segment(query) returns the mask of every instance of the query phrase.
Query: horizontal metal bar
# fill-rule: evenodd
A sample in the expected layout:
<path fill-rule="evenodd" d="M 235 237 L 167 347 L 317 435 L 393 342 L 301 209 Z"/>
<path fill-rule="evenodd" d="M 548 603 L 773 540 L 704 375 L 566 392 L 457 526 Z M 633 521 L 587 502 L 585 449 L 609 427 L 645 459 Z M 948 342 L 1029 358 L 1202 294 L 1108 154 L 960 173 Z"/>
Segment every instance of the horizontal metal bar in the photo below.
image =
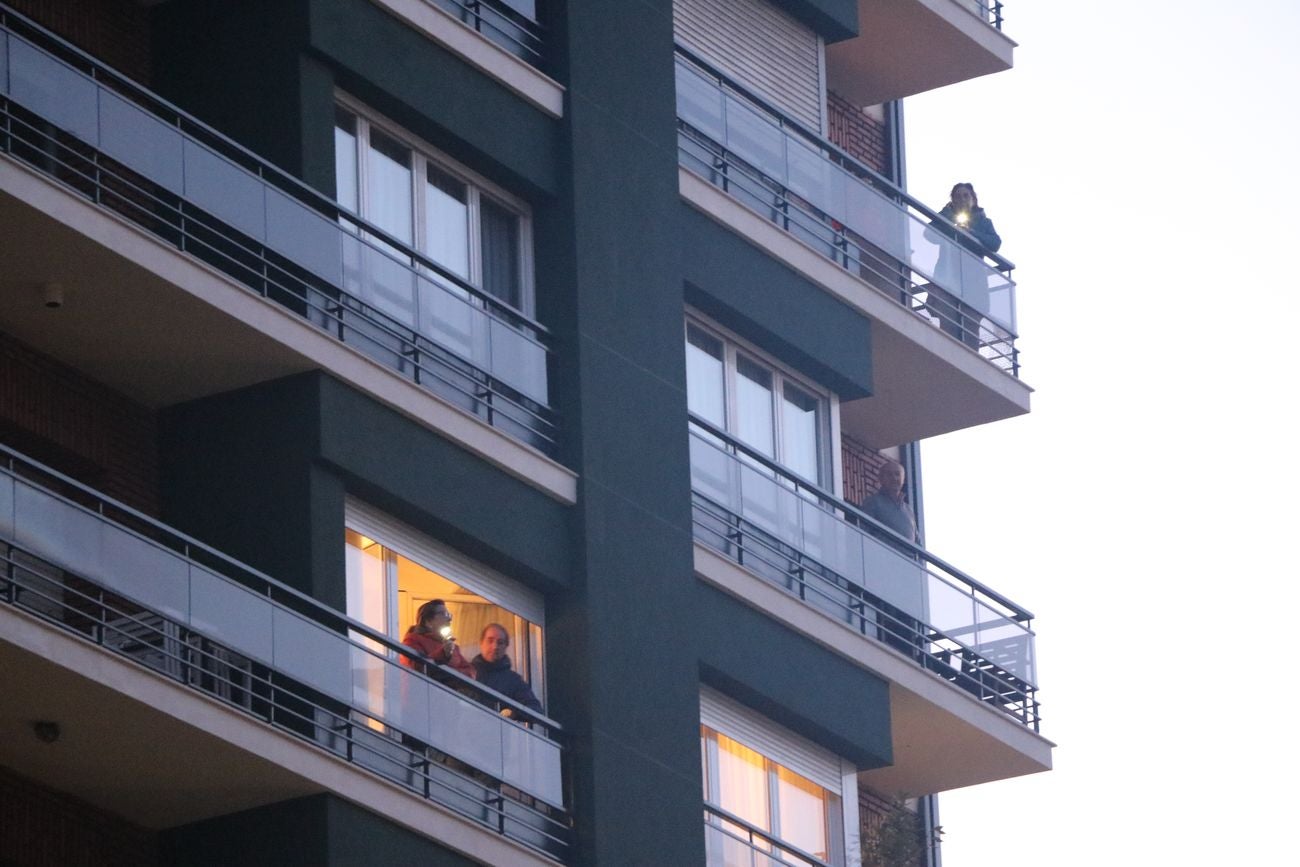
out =
<path fill-rule="evenodd" d="M 781 853 L 788 853 L 793 856 L 807 862 L 815 867 L 833 867 L 827 862 L 771 835 L 732 813 L 705 801 L 704 809 L 707 814 L 744 829 L 751 838 L 751 847 L 753 838 L 757 837 Z M 715 825 L 710 825 L 721 830 L 727 830 Z"/>

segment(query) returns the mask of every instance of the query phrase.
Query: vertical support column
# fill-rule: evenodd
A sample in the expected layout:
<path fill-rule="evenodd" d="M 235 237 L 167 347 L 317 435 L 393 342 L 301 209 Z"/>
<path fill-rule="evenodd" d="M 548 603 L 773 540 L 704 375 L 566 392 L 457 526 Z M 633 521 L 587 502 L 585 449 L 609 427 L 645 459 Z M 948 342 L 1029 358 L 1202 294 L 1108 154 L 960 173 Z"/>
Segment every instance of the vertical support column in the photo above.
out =
<path fill-rule="evenodd" d="M 573 737 L 573 789 L 579 842 L 575 864 L 700 864 L 704 855 L 699 747 L 698 654 L 693 571 L 683 336 L 683 279 L 678 251 L 680 202 L 677 179 L 672 8 L 670 0 L 612 3 L 601 0 L 570 0 L 555 28 L 569 97 L 565 116 L 568 172 L 562 202 L 539 222 L 539 285 L 572 287 L 555 305 L 553 320 L 564 339 L 558 397 L 569 441 L 569 458 L 582 480 L 574 520 L 574 589 L 554 596 L 548 615 L 549 659 L 559 671 L 552 679 L 552 706 Z"/>

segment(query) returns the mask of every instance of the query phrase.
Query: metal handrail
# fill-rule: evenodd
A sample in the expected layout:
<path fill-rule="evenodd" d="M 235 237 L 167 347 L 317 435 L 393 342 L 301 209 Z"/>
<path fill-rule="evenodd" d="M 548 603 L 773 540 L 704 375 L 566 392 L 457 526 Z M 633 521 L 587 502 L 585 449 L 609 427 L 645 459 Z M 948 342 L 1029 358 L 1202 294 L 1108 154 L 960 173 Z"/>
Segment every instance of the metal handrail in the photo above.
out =
<path fill-rule="evenodd" d="M 977 4 L 982 15 L 982 21 L 1000 31 L 1003 29 L 1004 16 L 1003 15 L 1003 3 L 999 0 L 992 0 L 991 4 L 989 0 L 976 0 Z"/>
<path fill-rule="evenodd" d="M 418 666 L 428 664 L 429 660 L 411 648 L 296 589 L 186 534 L 15 450 L 0 443 L 0 457 L 10 472 L 16 475 L 21 467 L 49 478 L 91 499 L 95 511 L 106 520 L 105 508 L 121 514 L 159 534 L 162 538 L 144 537 L 150 542 L 164 545 L 187 559 L 194 560 L 192 552 L 197 551 L 218 562 L 221 574 L 263 594 L 272 601 L 292 600 L 294 611 L 322 625 L 355 633 Z M 541 725 L 553 740 L 562 741 L 563 728 L 558 722 L 509 698 L 446 666 L 438 666 L 439 677 L 448 676 L 460 687 L 516 713 L 516 719 Z M 411 673 L 434 683 L 438 682 L 415 666 Z M 138 536 L 138 531 L 114 521 Z M 165 540 L 180 544 L 167 544 Z"/>
<path fill-rule="evenodd" d="M 719 440 L 728 448 L 744 455 L 746 461 L 755 463 L 787 482 L 815 497 L 822 503 L 844 514 L 870 530 L 873 535 L 881 536 L 891 545 L 918 559 L 935 565 L 985 598 L 1002 606 L 1011 613 L 1011 619 L 1027 624 L 1034 619 L 1033 613 L 963 572 L 919 545 L 876 520 L 851 504 L 828 491 L 822 486 L 805 478 L 767 457 L 723 430 L 694 414 L 689 414 L 689 420 L 691 425 Z"/>
<path fill-rule="evenodd" d="M 757 837 L 777 851 L 789 854 L 816 867 L 834 867 L 830 863 L 797 847 L 785 842 L 718 806 L 705 802 L 706 823 L 739 841 L 753 848 L 753 839 Z M 750 838 L 749 842 L 728 832 L 726 828 L 708 822 L 710 816 L 743 828 Z"/>
<path fill-rule="evenodd" d="M 889 179 L 785 112 L 747 86 L 739 82 L 693 51 L 677 42 L 675 52 L 763 111 L 782 129 L 788 129 L 832 157 L 834 162 L 849 170 L 885 195 L 917 211 L 946 230 L 951 230 L 950 237 L 959 238 L 966 233 L 945 217 L 913 197 Z M 987 252 L 982 255 L 995 262 L 1000 270 L 1009 272 L 1017 268 L 1013 262 L 996 252 Z"/>
<path fill-rule="evenodd" d="M 485 26 L 491 32 L 484 37 L 509 50 L 513 47 L 526 52 L 525 61 L 538 68 L 545 59 L 541 48 L 545 43 L 544 35 L 546 27 L 538 21 L 529 18 L 500 0 L 424 0 L 431 5 L 443 7 L 449 14 L 467 16 L 473 20 L 472 29 L 482 34 Z M 529 37 L 530 43 L 510 32 L 484 13 L 485 7 L 496 20 L 504 21 L 514 30 Z"/>
<path fill-rule="evenodd" d="M 24 36 L 35 36 L 60 50 L 67 57 L 75 58 L 89 67 L 87 71 L 98 83 L 111 83 L 117 93 L 134 97 L 139 105 L 157 116 L 159 108 L 174 116 L 171 123 L 184 132 L 203 136 L 204 144 L 217 144 L 225 156 L 237 159 L 262 180 L 274 182 L 284 192 L 292 192 L 300 203 L 313 205 L 318 212 L 330 219 L 342 219 L 405 256 L 409 256 L 418 266 L 430 269 L 492 310 L 507 314 L 507 323 L 540 336 L 550 335 L 549 329 L 516 307 L 475 287 L 453 272 L 371 223 L 349 211 L 340 204 L 213 127 L 205 123 L 163 97 L 145 88 L 97 58 L 9 6 L 0 3 L 0 25 L 9 26 L 16 22 L 24 29 Z"/>

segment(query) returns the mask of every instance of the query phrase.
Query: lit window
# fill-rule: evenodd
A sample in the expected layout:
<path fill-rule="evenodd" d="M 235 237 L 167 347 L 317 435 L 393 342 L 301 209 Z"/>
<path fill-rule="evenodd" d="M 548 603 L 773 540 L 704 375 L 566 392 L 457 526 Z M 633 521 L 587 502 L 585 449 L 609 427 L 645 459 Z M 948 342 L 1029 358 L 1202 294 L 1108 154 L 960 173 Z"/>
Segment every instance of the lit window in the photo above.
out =
<path fill-rule="evenodd" d="M 842 863 L 843 815 L 839 795 L 743 743 L 702 724 L 701 733 L 704 768 L 704 799 L 710 810 L 706 811 L 708 863 L 712 865 L 768 863 L 769 856 L 779 863 L 807 864 L 800 852 L 831 863 Z"/>
<path fill-rule="evenodd" d="M 399 534 L 403 538 L 386 545 L 375 531 L 365 535 L 349 527 L 346 532 L 347 615 L 400 642 L 407 629 L 414 624 L 421 604 L 442 598 L 453 618 L 452 631 L 466 660 L 472 660 L 478 653 L 479 636 L 489 623 L 504 625 L 510 637 L 509 654 L 512 669 L 528 683 L 538 698 L 544 702 L 543 673 L 544 666 L 543 627 L 540 603 L 531 599 L 532 594 L 522 588 L 506 586 L 506 579 L 481 567 L 476 568 L 453 556 L 424 556 L 431 543 L 401 544 L 410 539 L 410 531 Z M 359 699 L 372 692 L 375 703 L 381 700 L 382 682 L 365 685 L 366 675 L 358 674 Z M 422 561 L 441 560 L 437 565 Z"/>
<path fill-rule="evenodd" d="M 336 108 L 335 155 L 337 201 L 347 211 L 362 218 L 392 238 L 408 246 L 473 287 L 531 317 L 533 313 L 530 227 L 526 205 L 391 125 L 373 122 L 361 110 L 341 105 Z"/>

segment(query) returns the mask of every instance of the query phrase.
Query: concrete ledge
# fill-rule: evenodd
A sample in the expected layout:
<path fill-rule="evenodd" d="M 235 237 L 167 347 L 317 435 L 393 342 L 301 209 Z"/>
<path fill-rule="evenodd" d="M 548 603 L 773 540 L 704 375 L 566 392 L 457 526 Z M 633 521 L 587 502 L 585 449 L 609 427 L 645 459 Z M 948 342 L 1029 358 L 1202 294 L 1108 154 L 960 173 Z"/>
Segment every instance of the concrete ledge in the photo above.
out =
<path fill-rule="evenodd" d="M 539 109 L 556 118 L 562 117 L 565 88 L 529 64 L 497 45 L 445 11 L 424 0 L 372 0 L 375 4 L 454 53 L 471 65 L 492 77 Z"/>

